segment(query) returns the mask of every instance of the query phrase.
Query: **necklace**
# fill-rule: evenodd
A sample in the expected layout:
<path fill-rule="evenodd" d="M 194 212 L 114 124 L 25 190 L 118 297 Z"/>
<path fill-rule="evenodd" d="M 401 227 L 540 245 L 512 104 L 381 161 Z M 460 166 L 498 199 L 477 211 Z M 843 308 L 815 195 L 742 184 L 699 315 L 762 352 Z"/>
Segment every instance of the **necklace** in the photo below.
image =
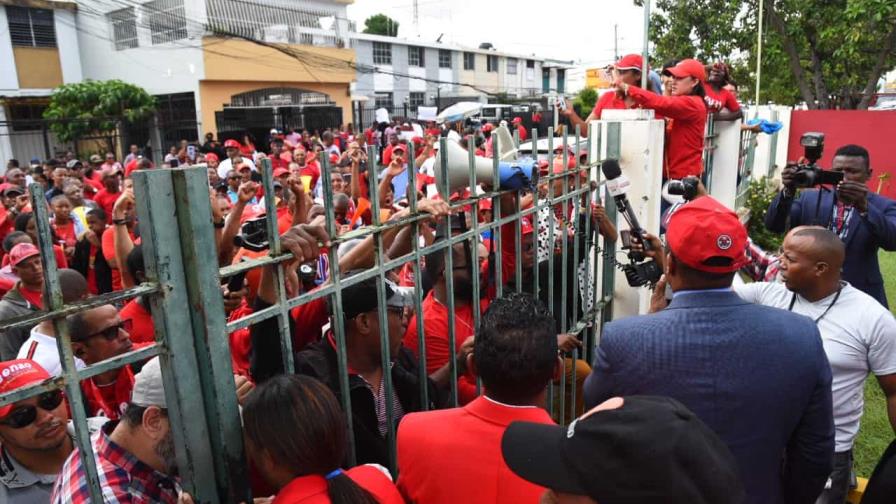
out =
<path fill-rule="evenodd" d="M 816 324 L 827 315 L 839 298 L 842 291 L 842 284 L 838 289 L 833 299 L 821 315 L 814 320 Z M 796 301 L 796 293 L 793 293 L 790 304 L 787 311 L 792 311 Z"/>

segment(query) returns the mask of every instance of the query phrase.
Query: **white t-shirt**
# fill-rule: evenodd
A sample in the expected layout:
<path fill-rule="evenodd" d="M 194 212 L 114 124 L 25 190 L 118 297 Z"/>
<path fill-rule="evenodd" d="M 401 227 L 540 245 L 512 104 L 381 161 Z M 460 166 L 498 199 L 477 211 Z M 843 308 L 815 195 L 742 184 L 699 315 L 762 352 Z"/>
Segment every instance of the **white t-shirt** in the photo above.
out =
<path fill-rule="evenodd" d="M 833 378 L 832 386 L 835 433 L 835 452 L 843 452 L 851 449 L 859 428 L 864 405 L 864 384 L 869 372 L 878 376 L 896 373 L 896 320 L 891 313 L 873 298 L 844 281 L 839 298 L 834 302 L 836 293 L 813 303 L 796 294 L 792 312 L 817 320 L 830 305 L 830 309 L 817 323 L 827 357 L 831 366 Z M 778 283 L 758 282 L 733 286 L 735 292 L 745 300 L 767 306 L 788 309 L 795 295 L 782 284 Z"/>
<path fill-rule="evenodd" d="M 61 376 L 63 372 L 56 338 L 39 332 L 36 325 L 31 331 L 29 337 L 21 347 L 17 356 L 18 359 L 30 359 L 38 363 L 52 376 Z M 80 359 L 75 357 L 76 369 L 83 369 L 87 365 Z"/>
<path fill-rule="evenodd" d="M 228 172 L 233 169 L 232 162 L 231 158 L 227 158 L 219 163 L 217 171 L 220 178 L 225 179 Z M 257 167 L 252 159 L 246 156 L 242 157 L 243 162 L 250 166 L 251 171 L 257 171 Z"/>

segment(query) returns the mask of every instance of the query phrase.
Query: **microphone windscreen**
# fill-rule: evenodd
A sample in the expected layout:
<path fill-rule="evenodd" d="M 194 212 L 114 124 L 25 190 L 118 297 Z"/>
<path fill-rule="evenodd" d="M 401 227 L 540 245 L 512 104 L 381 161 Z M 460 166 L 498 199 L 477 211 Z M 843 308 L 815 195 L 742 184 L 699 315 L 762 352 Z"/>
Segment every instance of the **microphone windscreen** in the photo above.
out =
<path fill-rule="evenodd" d="M 621 168 L 617 159 L 605 159 L 601 164 L 601 169 L 603 174 L 606 179 L 611 180 L 617 178 L 621 175 Z"/>

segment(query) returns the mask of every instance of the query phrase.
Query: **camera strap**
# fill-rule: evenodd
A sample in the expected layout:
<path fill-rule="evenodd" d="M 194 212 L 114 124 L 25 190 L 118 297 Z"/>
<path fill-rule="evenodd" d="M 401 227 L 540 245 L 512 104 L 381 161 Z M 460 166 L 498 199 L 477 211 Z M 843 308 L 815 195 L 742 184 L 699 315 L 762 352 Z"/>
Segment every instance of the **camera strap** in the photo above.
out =
<path fill-rule="evenodd" d="M 818 324 L 819 321 L 825 317 L 835 304 L 838 300 L 841 294 L 843 286 L 841 286 L 837 291 L 833 299 L 822 314 L 814 320 L 815 324 Z M 797 294 L 793 292 L 790 304 L 787 311 L 792 311 L 796 301 Z"/>

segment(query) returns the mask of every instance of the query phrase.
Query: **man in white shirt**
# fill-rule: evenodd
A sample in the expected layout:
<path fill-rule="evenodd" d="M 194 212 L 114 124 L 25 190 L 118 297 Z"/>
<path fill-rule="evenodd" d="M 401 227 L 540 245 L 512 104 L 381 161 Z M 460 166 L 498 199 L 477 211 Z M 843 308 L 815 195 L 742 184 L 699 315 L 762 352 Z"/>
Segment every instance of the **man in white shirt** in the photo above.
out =
<path fill-rule="evenodd" d="M 238 164 L 241 162 L 248 165 L 252 171 L 258 171 L 255 164 L 251 157 L 242 157 L 240 150 L 240 143 L 233 139 L 229 139 L 224 142 L 224 147 L 228 158 L 220 162 L 217 169 L 220 178 L 225 178 L 228 172 L 232 169 L 236 169 L 236 165 L 234 163 Z"/>
<path fill-rule="evenodd" d="M 62 367 L 52 320 L 46 320 L 33 327 L 28 338 L 18 352 L 17 359 L 29 359 L 36 362 L 52 376 L 62 376 Z M 64 304 L 68 304 L 86 298 L 89 292 L 86 280 L 78 271 L 71 269 L 59 269 L 58 276 Z M 75 357 L 76 368 L 81 369 L 86 366 L 82 360 Z"/>
<path fill-rule="evenodd" d="M 852 447 L 858 432 L 864 404 L 864 383 L 869 372 L 874 373 L 887 398 L 888 414 L 891 424 L 896 432 L 896 320 L 891 313 L 873 298 L 840 279 L 845 255 L 845 245 L 832 231 L 819 227 L 799 227 L 792 230 L 785 238 L 780 259 L 780 273 L 784 283 L 757 282 L 733 287 L 735 291 L 743 299 L 756 303 L 788 310 L 809 317 L 817 324 L 832 371 L 833 378 L 832 387 L 835 433 L 834 469 L 831 475 L 830 484 L 819 498 L 817 504 L 843 504 L 848 493 L 852 463 Z"/>

